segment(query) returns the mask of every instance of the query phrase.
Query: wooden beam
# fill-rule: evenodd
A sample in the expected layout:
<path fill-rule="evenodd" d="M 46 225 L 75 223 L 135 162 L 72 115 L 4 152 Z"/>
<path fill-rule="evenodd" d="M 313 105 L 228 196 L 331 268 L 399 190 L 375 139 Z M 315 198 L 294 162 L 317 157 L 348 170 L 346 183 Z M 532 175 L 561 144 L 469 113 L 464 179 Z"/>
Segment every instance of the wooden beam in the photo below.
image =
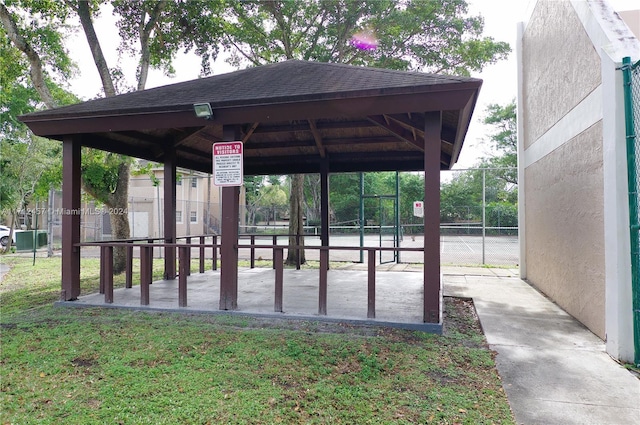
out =
<path fill-rule="evenodd" d="M 413 139 L 412 133 L 399 124 L 392 122 L 387 123 L 386 118 L 379 116 L 368 116 L 367 119 L 380 127 L 385 129 L 397 138 L 410 144 L 424 152 L 424 148 L 423 144 L 418 141 Z"/>
<path fill-rule="evenodd" d="M 251 126 L 246 132 L 242 139 L 243 144 L 247 142 L 251 136 L 255 131 L 259 124 L 259 122 L 256 122 L 251 125 Z"/>
<path fill-rule="evenodd" d="M 314 140 L 318 149 L 319 154 L 321 158 L 325 158 L 326 154 L 325 149 L 322 142 L 322 138 L 316 126 L 316 124 L 315 120 L 308 120 L 311 132 L 314 138 Z"/>

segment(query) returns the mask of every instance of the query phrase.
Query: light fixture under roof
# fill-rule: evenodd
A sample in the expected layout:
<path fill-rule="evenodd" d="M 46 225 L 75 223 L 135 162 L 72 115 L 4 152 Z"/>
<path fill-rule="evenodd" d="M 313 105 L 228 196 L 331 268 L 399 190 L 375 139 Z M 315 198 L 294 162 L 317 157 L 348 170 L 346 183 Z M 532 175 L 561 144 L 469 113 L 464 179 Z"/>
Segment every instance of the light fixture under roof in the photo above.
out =
<path fill-rule="evenodd" d="M 193 105 L 194 111 L 197 117 L 202 118 L 204 118 L 208 120 L 212 119 L 213 115 L 213 112 L 210 104 L 208 103 L 197 103 Z"/>

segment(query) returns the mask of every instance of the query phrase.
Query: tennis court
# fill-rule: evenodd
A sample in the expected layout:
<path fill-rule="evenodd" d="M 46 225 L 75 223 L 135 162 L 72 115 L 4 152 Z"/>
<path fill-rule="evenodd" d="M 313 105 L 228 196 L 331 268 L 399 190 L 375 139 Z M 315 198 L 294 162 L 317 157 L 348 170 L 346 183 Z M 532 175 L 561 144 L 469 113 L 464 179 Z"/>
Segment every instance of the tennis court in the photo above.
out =
<path fill-rule="evenodd" d="M 441 264 L 462 265 L 477 265 L 484 264 L 506 266 L 517 266 L 519 262 L 518 236 L 487 236 L 483 238 L 481 235 L 442 235 L 440 240 L 441 254 Z M 330 238 L 330 245 L 337 247 L 360 247 L 360 235 L 332 234 Z M 383 235 L 382 242 L 379 235 L 369 234 L 364 236 L 364 247 L 393 247 L 393 240 L 391 236 Z M 341 261 L 356 262 L 360 261 L 360 250 L 338 251 L 331 250 L 331 261 Z M 418 248 L 423 246 L 422 235 L 406 235 L 400 243 L 400 247 Z M 423 263 L 423 256 L 422 252 L 401 252 L 400 261 L 406 263 Z M 272 253 L 270 249 L 256 248 L 256 258 L 271 259 Z M 316 236 L 305 236 L 305 243 L 306 247 L 320 246 L 320 239 Z M 272 244 L 272 236 L 264 236 L 256 235 L 255 245 Z M 307 249 L 304 254 L 308 260 L 319 260 L 319 251 L 315 249 Z M 249 258 L 250 250 L 241 248 L 239 252 L 240 258 Z M 277 244 L 286 246 L 289 240 L 284 236 L 280 236 Z M 240 239 L 240 247 L 250 245 L 250 239 Z M 391 253 L 383 253 L 382 262 L 391 260 Z M 381 262 L 379 254 L 376 261 Z M 366 251 L 364 257 L 366 262 Z"/>

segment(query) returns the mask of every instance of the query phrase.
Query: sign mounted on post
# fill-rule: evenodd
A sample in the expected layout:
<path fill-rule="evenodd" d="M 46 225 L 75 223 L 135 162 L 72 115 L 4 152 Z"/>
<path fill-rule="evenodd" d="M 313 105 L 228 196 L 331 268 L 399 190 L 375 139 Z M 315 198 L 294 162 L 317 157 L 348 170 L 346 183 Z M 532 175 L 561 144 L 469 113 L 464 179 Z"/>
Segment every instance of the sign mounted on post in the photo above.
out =
<path fill-rule="evenodd" d="M 219 186 L 243 186 L 243 143 L 240 141 L 232 142 L 221 142 L 213 144 L 213 165 L 214 185 Z"/>
<path fill-rule="evenodd" d="M 424 217 L 424 205 L 423 201 L 414 201 L 413 206 L 413 215 L 417 217 Z"/>

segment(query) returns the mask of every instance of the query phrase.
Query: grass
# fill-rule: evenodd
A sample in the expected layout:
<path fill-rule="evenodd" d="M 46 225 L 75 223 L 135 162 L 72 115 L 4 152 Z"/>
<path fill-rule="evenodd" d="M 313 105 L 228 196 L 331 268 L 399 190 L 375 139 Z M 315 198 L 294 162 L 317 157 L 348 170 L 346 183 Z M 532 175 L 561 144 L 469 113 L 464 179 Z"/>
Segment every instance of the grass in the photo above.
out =
<path fill-rule="evenodd" d="M 59 295 L 59 258 L 39 259 L 34 268 L 29 259 L 6 256 L 2 258 L 12 269 L 0 284 L 1 327 L 0 386 L 0 423 L 43 424 L 148 424 L 171 423 L 199 424 L 216 423 L 253 424 L 295 423 L 325 424 L 408 423 L 467 424 L 514 423 L 493 359 L 473 314 L 472 303 L 461 299 L 445 299 L 445 336 L 384 328 L 218 315 L 194 315 L 94 309 L 64 309 L 50 306 Z M 82 293 L 98 289 L 98 262 L 83 258 Z M 160 263 L 154 273 L 161 274 Z M 116 284 L 124 284 L 119 276 Z"/>

